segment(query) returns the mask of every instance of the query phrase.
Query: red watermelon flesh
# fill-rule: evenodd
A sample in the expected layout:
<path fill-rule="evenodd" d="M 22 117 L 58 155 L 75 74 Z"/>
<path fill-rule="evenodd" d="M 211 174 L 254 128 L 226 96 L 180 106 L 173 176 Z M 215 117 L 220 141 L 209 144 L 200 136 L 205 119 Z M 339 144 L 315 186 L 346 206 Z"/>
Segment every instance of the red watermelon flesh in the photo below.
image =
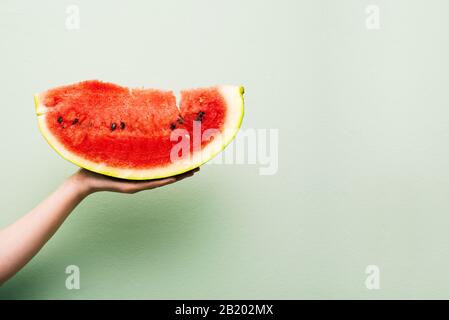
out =
<path fill-rule="evenodd" d="M 40 129 L 49 143 L 65 158 L 84 168 L 104 174 L 127 179 L 150 179 L 174 175 L 193 169 L 210 159 L 228 144 L 239 129 L 243 115 L 243 88 L 238 86 L 219 86 L 210 88 L 186 90 L 181 92 L 181 100 L 178 108 L 174 94 L 170 91 L 150 89 L 131 89 L 114 84 L 93 80 L 51 89 L 35 96 L 35 100 Z M 182 161 L 172 162 L 171 151 L 179 141 L 170 138 L 174 130 L 184 130 L 190 141 L 190 155 Z M 199 126 L 201 134 L 210 129 L 218 130 L 222 135 L 221 139 L 201 139 L 199 149 L 193 148 L 194 125 Z"/>

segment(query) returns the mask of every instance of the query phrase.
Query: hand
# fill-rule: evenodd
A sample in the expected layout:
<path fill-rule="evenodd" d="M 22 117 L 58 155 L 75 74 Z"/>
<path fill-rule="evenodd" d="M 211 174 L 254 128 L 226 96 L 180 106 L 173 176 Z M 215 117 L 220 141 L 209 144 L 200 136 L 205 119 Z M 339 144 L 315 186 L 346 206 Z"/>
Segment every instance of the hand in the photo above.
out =
<path fill-rule="evenodd" d="M 190 171 L 174 176 L 160 179 L 139 181 L 127 180 L 110 177 L 92 172 L 85 169 L 81 169 L 74 174 L 71 179 L 86 195 L 94 192 L 103 191 L 108 191 L 132 194 L 144 190 L 152 189 L 164 186 L 184 179 L 192 176 L 199 171 L 199 167 Z"/>

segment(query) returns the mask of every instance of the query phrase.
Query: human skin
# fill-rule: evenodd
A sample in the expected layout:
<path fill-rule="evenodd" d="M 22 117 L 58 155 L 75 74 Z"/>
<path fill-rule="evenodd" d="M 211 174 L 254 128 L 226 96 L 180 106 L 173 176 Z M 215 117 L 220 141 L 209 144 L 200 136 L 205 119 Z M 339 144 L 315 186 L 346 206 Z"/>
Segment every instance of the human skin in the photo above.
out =
<path fill-rule="evenodd" d="M 158 188 L 178 181 L 191 176 L 200 170 L 198 168 L 191 171 L 172 177 L 161 179 L 145 181 L 130 181 L 108 177 L 82 169 L 78 171 L 70 177 L 49 196 L 23 217 L 0 231 L 0 285 L 13 276 L 32 259 L 53 235 L 77 205 L 90 194 L 102 191 L 108 191 L 132 194 L 144 190 Z"/>

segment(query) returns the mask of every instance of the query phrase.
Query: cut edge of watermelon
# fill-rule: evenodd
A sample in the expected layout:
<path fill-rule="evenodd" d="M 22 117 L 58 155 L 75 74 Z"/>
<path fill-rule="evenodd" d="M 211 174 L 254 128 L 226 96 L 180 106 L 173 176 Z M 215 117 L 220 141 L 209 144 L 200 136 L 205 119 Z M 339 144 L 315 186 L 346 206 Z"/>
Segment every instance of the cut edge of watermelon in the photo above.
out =
<path fill-rule="evenodd" d="M 35 109 L 38 120 L 38 126 L 41 133 L 47 142 L 60 156 L 78 166 L 94 172 L 109 176 L 133 180 L 139 180 L 158 179 L 176 175 L 195 169 L 213 158 L 224 149 L 233 139 L 239 130 L 241 125 L 244 114 L 244 87 L 226 85 L 217 87 L 226 102 L 227 107 L 227 116 L 223 128 L 223 132 L 222 139 L 217 139 L 210 142 L 198 153 L 189 159 L 179 161 L 164 167 L 159 167 L 147 169 L 126 169 L 109 166 L 105 164 L 99 164 L 83 158 L 66 149 L 50 131 L 46 123 L 46 111 L 47 107 L 41 101 L 40 94 L 34 95 Z"/>

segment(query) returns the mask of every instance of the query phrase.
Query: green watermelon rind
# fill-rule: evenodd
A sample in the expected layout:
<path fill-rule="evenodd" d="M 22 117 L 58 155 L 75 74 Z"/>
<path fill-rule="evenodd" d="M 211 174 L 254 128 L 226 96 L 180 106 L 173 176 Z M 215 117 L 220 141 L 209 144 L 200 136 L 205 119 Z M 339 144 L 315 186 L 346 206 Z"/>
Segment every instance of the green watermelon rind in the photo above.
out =
<path fill-rule="evenodd" d="M 98 164 L 83 158 L 66 149 L 50 131 L 46 124 L 46 108 L 40 98 L 40 94 L 34 95 L 35 109 L 38 120 L 38 126 L 41 133 L 47 142 L 61 157 L 78 166 L 97 173 L 113 177 L 131 180 L 141 180 L 160 179 L 180 174 L 194 169 L 209 161 L 225 149 L 228 144 L 234 139 L 240 128 L 244 115 L 244 86 L 218 86 L 217 88 L 221 93 L 225 99 L 229 110 L 227 117 L 234 117 L 229 124 L 225 122 L 224 131 L 226 135 L 222 141 L 218 141 L 215 145 L 212 141 L 202 150 L 201 154 L 197 154 L 196 159 L 191 161 L 190 160 L 178 163 L 173 163 L 166 166 L 147 169 L 128 169 L 113 167 L 103 164 Z"/>

